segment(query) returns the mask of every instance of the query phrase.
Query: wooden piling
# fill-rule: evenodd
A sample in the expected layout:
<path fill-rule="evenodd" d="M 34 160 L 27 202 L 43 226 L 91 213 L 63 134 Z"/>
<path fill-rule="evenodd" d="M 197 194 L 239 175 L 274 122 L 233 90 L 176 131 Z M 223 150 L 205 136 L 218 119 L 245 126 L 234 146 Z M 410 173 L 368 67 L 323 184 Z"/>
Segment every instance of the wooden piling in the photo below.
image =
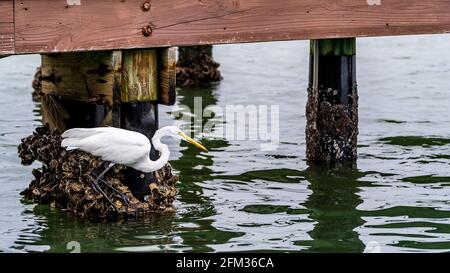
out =
<path fill-rule="evenodd" d="M 122 51 L 122 59 L 121 76 L 115 79 L 120 80 L 120 84 L 115 83 L 120 86 L 120 127 L 124 129 L 135 131 L 144 134 L 151 140 L 158 127 L 158 61 L 157 52 L 155 49 L 131 50 Z M 125 178 L 126 183 L 135 197 L 142 200 L 150 191 L 149 186 L 155 179 L 152 173 L 145 173 L 132 169 L 128 169 Z M 157 152 L 152 148 L 150 156 L 151 160 L 156 160 L 158 156 Z M 114 93 L 118 95 L 119 91 Z"/>
<path fill-rule="evenodd" d="M 42 106 L 43 122 L 62 132 L 70 128 L 81 127 L 113 126 L 139 132 L 151 139 L 158 128 L 158 102 L 168 105 L 174 104 L 176 75 L 175 66 L 175 53 L 173 48 L 163 48 L 159 49 L 133 50 L 83 53 L 71 53 L 42 55 L 42 65 L 40 70 L 39 83 L 42 94 L 41 98 Z M 148 185 L 154 181 L 153 173 L 146 174 L 130 169 L 126 175 L 125 183 L 137 198 L 142 199 L 149 191 Z M 152 149 L 150 156 L 153 160 L 158 158 L 157 152 Z"/>
<path fill-rule="evenodd" d="M 159 86 L 158 103 L 165 105 L 174 105 L 176 100 L 176 48 L 163 48 L 158 50 L 158 76 Z"/>
<path fill-rule="evenodd" d="M 69 128 L 78 127 L 90 127 L 101 126 L 109 124 L 108 115 L 112 107 L 112 82 L 113 77 L 112 56 L 112 52 L 98 52 L 94 53 L 71 53 L 42 55 L 41 60 L 42 63 L 41 68 L 40 82 L 42 94 L 41 102 L 43 119 L 43 122 L 49 124 L 51 128 L 56 128 L 62 132 Z"/>
<path fill-rule="evenodd" d="M 158 83 L 157 60 L 157 53 L 155 49 L 149 49 L 145 50 L 126 50 L 122 52 L 122 73 L 121 96 L 121 101 L 126 102 L 151 101 L 156 101 L 158 96 Z"/>
<path fill-rule="evenodd" d="M 180 47 L 178 52 L 177 73 L 177 82 L 179 86 L 190 87 L 209 87 L 214 83 L 220 81 L 222 77 L 218 68 L 219 64 L 213 60 L 212 45 L 203 45 L 201 46 Z"/>
<path fill-rule="evenodd" d="M 307 158 L 309 163 L 335 164 L 351 162 L 355 162 L 357 158 L 358 108 L 358 98 L 356 80 L 356 38 L 351 38 L 339 39 L 312 40 L 310 51 L 310 71 L 309 76 L 308 99 L 306 110 L 307 122 L 306 130 Z"/>

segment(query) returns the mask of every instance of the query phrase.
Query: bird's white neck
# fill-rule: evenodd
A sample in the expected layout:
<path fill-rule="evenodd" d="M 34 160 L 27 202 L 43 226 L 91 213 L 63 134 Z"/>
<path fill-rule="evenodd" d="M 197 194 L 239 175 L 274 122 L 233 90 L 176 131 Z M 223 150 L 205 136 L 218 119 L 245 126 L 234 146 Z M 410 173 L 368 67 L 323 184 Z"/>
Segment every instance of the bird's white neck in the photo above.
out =
<path fill-rule="evenodd" d="M 161 138 L 165 135 L 160 131 L 162 130 L 158 130 L 153 137 L 151 142 L 154 149 L 160 153 L 160 155 L 158 159 L 154 161 L 153 161 L 149 159 L 145 164 L 146 165 L 142 167 L 145 169 L 145 172 L 152 172 L 161 169 L 168 161 L 170 156 L 170 152 L 168 146 L 165 144 L 161 143 Z"/>
<path fill-rule="evenodd" d="M 156 151 L 160 152 L 160 156 L 156 161 L 152 161 L 155 166 L 156 170 L 157 170 L 163 167 L 168 162 L 170 155 L 170 151 L 167 145 L 162 143 L 161 144 L 160 138 L 157 138 L 153 137 L 152 140 L 152 144 Z"/>

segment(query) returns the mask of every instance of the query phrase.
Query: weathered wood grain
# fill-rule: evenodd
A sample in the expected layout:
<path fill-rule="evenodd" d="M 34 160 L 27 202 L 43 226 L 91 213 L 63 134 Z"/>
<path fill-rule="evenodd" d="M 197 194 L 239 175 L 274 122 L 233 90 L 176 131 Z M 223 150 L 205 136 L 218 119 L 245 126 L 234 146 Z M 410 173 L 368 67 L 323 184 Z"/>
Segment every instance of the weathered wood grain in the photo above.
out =
<path fill-rule="evenodd" d="M 283 40 L 375 36 L 410 34 L 445 33 L 450 32 L 450 0 L 380 0 L 381 5 L 369 5 L 367 0 L 286 0 L 282 1 L 260 0 L 151 0 L 151 10 L 144 12 L 141 8 L 142 1 L 134 0 L 82 0 L 80 5 L 68 5 L 66 0 L 24 0 L 15 2 L 15 33 L 17 53 L 77 51 L 175 46 Z M 142 30 L 145 26 L 152 33 L 144 37 Z"/>
<path fill-rule="evenodd" d="M 67 111 L 55 97 L 48 95 L 43 95 L 41 98 L 42 120 L 43 124 L 48 124 L 51 129 L 58 129 L 61 133 L 68 129 L 64 121 L 65 120 L 70 119 L 70 115 Z"/>
<path fill-rule="evenodd" d="M 0 0 L 0 23 L 6 23 L 4 22 L 10 23 L 14 21 L 14 15 L 13 11 L 14 7 L 13 0 Z"/>
<path fill-rule="evenodd" d="M 14 52 L 14 6 L 12 0 L 0 0 L 0 56 L 3 55 L 13 54 Z"/>
<path fill-rule="evenodd" d="M 126 50 L 122 51 L 122 67 L 121 90 L 121 102 L 127 102 L 158 101 L 158 77 L 157 54 L 157 50 L 153 49 L 147 49 L 145 50 Z"/>
<path fill-rule="evenodd" d="M 158 103 L 166 105 L 174 105 L 176 101 L 176 48 L 172 47 L 173 48 L 162 48 L 157 50 L 158 56 L 158 76 L 159 86 Z"/>
<path fill-rule="evenodd" d="M 112 57 L 113 77 L 112 91 L 113 97 L 113 105 L 111 113 L 111 121 L 110 125 L 114 127 L 121 128 L 121 106 L 120 108 L 121 100 L 121 95 L 122 73 L 122 52 L 119 50 L 113 52 Z"/>
<path fill-rule="evenodd" d="M 113 79 L 114 75 L 113 60 L 113 51 L 106 52 L 84 53 L 71 53 L 42 55 L 41 75 L 42 85 L 42 92 L 45 94 L 62 96 L 66 98 L 79 101 L 100 103 L 112 107 L 113 103 Z"/>

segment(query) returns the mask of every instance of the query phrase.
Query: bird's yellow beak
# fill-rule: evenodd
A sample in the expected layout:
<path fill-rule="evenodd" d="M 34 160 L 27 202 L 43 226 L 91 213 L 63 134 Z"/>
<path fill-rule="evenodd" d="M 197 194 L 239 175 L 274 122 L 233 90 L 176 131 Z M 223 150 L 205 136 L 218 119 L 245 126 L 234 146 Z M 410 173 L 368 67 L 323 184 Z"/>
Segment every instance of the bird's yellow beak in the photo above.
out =
<path fill-rule="evenodd" d="M 189 143 L 203 150 L 204 151 L 208 152 L 208 151 L 202 144 L 191 138 L 183 132 L 180 132 L 179 135 Z"/>

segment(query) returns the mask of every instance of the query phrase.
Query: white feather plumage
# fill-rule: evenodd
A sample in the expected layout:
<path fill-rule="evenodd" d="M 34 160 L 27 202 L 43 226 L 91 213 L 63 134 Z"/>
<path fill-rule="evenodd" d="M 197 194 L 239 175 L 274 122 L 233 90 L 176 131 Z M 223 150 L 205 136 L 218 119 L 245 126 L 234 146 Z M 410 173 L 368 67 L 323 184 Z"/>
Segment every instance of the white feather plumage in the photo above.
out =
<path fill-rule="evenodd" d="M 208 151 L 203 145 L 192 139 L 175 126 L 166 126 L 156 131 L 152 139 L 154 149 L 160 152 L 159 158 L 155 161 L 149 160 L 149 154 L 152 146 L 148 138 L 144 135 L 137 132 L 111 127 L 87 128 L 76 128 L 65 131 L 62 135 L 62 141 L 61 146 L 69 150 L 80 150 L 99 157 L 103 160 L 118 164 L 122 164 L 140 171 L 147 173 L 160 169 L 169 161 L 170 152 L 167 146 L 160 141 L 163 136 L 171 136 L 176 138 L 183 139 L 205 151 Z"/>
<path fill-rule="evenodd" d="M 61 145 L 68 150 L 72 150 L 77 149 L 99 157 L 103 160 L 125 165 L 144 172 L 149 172 L 157 170 L 163 167 L 168 160 L 170 153 L 168 147 L 160 142 L 161 134 L 155 134 L 154 143 L 156 149 L 161 152 L 160 158 L 154 162 L 149 159 L 149 155 L 151 148 L 150 142 L 146 136 L 140 133 L 132 131 L 111 127 L 102 127 L 100 128 L 76 128 L 65 131 L 62 135 L 63 139 Z M 167 130 L 161 131 L 166 132 Z"/>

